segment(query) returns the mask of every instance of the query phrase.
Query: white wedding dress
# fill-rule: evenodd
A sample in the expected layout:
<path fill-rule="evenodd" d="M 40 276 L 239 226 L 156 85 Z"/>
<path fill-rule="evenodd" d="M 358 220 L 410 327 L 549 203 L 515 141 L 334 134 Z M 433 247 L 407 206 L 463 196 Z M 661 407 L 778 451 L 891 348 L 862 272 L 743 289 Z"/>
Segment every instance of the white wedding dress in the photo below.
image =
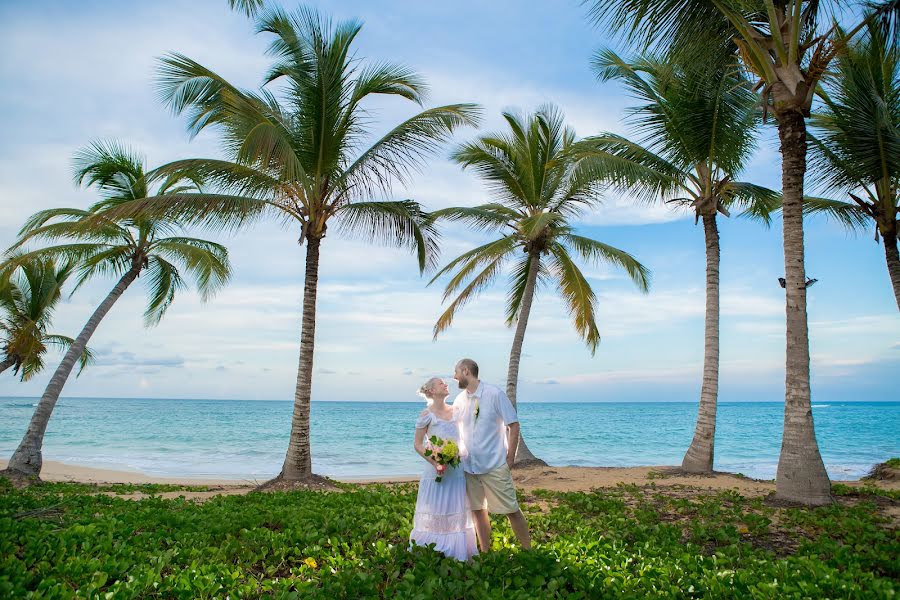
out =
<path fill-rule="evenodd" d="M 423 545 L 435 544 L 435 549 L 447 556 L 463 561 L 478 553 L 474 527 L 466 494 L 466 482 L 462 465 L 454 468 L 448 466 L 441 482 L 434 481 L 437 474 L 431 463 L 427 463 L 421 477 L 410 540 L 411 544 Z M 427 428 L 426 440 L 433 435 L 446 440 L 451 439 L 459 445 L 459 429 L 455 410 L 451 420 L 444 420 L 427 410 L 416 422 L 416 428 Z"/>

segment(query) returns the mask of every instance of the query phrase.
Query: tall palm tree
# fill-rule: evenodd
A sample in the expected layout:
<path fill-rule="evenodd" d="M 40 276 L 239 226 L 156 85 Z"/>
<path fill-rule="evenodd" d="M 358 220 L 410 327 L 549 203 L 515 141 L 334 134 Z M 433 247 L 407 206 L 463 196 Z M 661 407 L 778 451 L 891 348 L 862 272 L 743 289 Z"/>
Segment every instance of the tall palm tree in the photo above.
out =
<path fill-rule="evenodd" d="M 305 7 L 293 13 L 270 7 L 257 17 L 257 31 L 275 36 L 268 50 L 275 60 L 264 81 L 281 83 L 278 95 L 265 87 L 257 92 L 239 89 L 199 63 L 177 53 L 163 58 L 158 85 L 164 102 L 177 114 L 187 113 L 192 134 L 211 126 L 220 130 L 227 159 L 196 159 L 177 161 L 162 169 L 173 174 L 197 176 L 217 186 L 222 195 L 182 196 L 161 202 L 134 204 L 118 214 L 164 214 L 176 220 L 221 228 L 236 228 L 267 216 L 296 226 L 299 244 L 307 244 L 300 355 L 289 444 L 278 480 L 301 481 L 313 479 L 309 435 L 320 247 L 329 228 L 377 242 L 408 248 L 416 253 L 420 271 L 435 263 L 438 239 L 429 217 L 416 202 L 377 200 L 390 193 L 393 183 L 404 182 L 463 125 L 476 125 L 479 107 L 467 103 L 427 109 L 400 123 L 368 147 L 364 146 L 372 118 L 365 110 L 366 101 L 380 95 L 396 96 L 421 105 L 425 91 L 424 81 L 407 67 L 381 62 L 366 63 L 353 55 L 352 45 L 362 26 L 357 20 L 337 24 Z"/>
<path fill-rule="evenodd" d="M 180 226 L 174 221 L 156 218 L 114 219 L 105 212 L 140 197 L 152 202 L 151 190 L 158 185 L 157 194 L 170 196 L 191 188 L 157 172 L 147 172 L 140 157 L 118 144 L 97 142 L 79 152 L 75 159 L 75 182 L 97 188 L 102 199 L 87 210 L 63 208 L 40 211 L 27 220 L 15 248 L 33 241 L 61 241 L 66 242 L 24 253 L 13 259 L 20 264 L 33 260 L 52 258 L 70 261 L 79 265 L 79 277 L 76 288 L 97 275 L 110 275 L 118 278 L 116 284 L 93 313 L 62 359 L 39 402 L 24 437 L 9 461 L 8 469 L 19 474 L 38 477 L 42 466 L 42 441 L 52 412 L 75 363 L 82 355 L 89 340 L 104 317 L 132 283 L 143 273 L 147 278 L 149 302 L 143 318 L 148 326 L 157 324 L 171 304 L 177 291 L 187 285 L 181 274 L 190 274 L 204 300 L 228 280 L 230 269 L 226 248 L 210 241 L 176 235 Z"/>
<path fill-rule="evenodd" d="M 829 193 L 846 193 L 852 201 L 808 197 L 806 207 L 808 213 L 827 212 L 849 227 L 868 228 L 874 224 L 876 241 L 882 238 L 888 271 L 897 304 L 900 310 L 900 257 L 898 253 L 898 219 L 900 211 L 900 48 L 890 41 L 884 27 L 871 25 L 863 38 L 838 55 L 835 67 L 825 80 L 820 95 L 823 105 L 811 118 L 814 135 L 810 136 L 811 169 L 814 179 L 818 179 Z"/>
<path fill-rule="evenodd" d="M 50 346 L 66 350 L 74 341 L 66 336 L 48 333 L 53 313 L 61 296 L 62 287 L 75 270 L 75 264 L 66 261 L 59 266 L 53 259 L 27 261 L 21 264 L 14 258 L 9 268 L 0 267 L 0 343 L 2 350 L 0 365 L 0 373 L 9 368 L 23 381 L 27 381 L 43 369 L 45 355 Z M 89 349 L 85 348 L 80 358 L 80 373 L 93 357 Z"/>
<path fill-rule="evenodd" d="M 458 293 L 433 327 L 435 337 L 450 326 L 458 310 L 488 286 L 511 264 L 505 319 L 509 326 L 516 325 L 509 361 L 506 389 L 512 404 L 516 405 L 520 359 L 527 325 L 538 282 L 554 283 L 567 305 L 577 331 L 594 354 L 600 341 L 595 315 L 596 295 L 573 258 L 573 254 L 591 263 L 605 262 L 624 269 L 642 291 L 647 291 L 649 276 L 647 269 L 628 253 L 587 237 L 576 234 L 572 222 L 581 212 L 600 202 L 600 173 L 591 158 L 580 158 L 573 152 L 576 142 L 574 131 L 565 126 L 562 113 L 553 106 L 543 106 L 535 114 L 523 117 L 507 112 L 503 113 L 509 132 L 489 134 L 463 145 L 453 152 L 452 159 L 463 167 L 473 169 L 488 185 L 496 196 L 496 202 L 473 207 L 456 207 L 435 211 L 434 217 L 464 222 L 474 227 L 503 234 L 500 238 L 462 254 L 437 272 L 431 283 L 446 274 L 453 274 L 444 291 L 444 301 Z M 520 464 L 536 460 L 520 436 L 515 460 Z"/>
<path fill-rule="evenodd" d="M 719 369 L 719 288 L 720 254 L 717 214 L 730 215 L 729 210 L 742 209 L 741 215 L 760 219 L 768 225 L 770 214 L 781 205 L 778 193 L 751 183 L 736 181 L 754 148 L 757 122 L 756 99 L 747 81 L 736 68 L 731 54 L 725 53 L 712 69 L 687 69 L 649 56 L 629 63 L 610 50 L 603 50 L 595 56 L 594 67 L 600 80 L 620 80 L 632 95 L 644 103 L 630 110 L 630 120 L 642 137 L 636 142 L 610 133 L 588 138 L 580 144 L 587 156 L 592 156 L 601 164 L 613 184 L 649 202 L 679 203 L 693 210 L 696 222 L 702 218 L 706 247 L 706 307 L 703 375 L 694 437 L 683 459 L 682 468 L 690 472 L 712 472 L 713 465 Z"/>
<path fill-rule="evenodd" d="M 784 429 L 776 482 L 776 496 L 782 500 L 810 505 L 832 504 L 831 487 L 817 444 L 812 417 L 809 366 L 809 344 L 803 234 L 803 203 L 807 145 L 806 124 L 817 85 L 837 52 L 874 16 L 900 16 L 900 3 L 896 0 L 858 3 L 876 8 L 845 36 L 838 36 L 837 27 L 830 19 L 843 1 L 795 0 L 590 0 L 592 19 L 625 33 L 644 47 L 656 46 L 678 61 L 697 61 L 712 48 L 724 46 L 732 39 L 738 46 L 744 67 L 759 78 L 758 85 L 766 111 L 773 114 L 777 122 L 782 158 L 783 234 L 786 302 L 786 372 Z"/>

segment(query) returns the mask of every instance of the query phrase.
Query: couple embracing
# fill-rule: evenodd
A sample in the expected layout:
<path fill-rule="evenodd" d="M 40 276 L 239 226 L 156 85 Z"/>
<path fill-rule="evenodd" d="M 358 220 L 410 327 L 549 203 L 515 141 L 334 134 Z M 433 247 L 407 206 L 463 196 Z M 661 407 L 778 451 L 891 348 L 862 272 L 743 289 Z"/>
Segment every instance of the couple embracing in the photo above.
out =
<path fill-rule="evenodd" d="M 505 514 L 522 547 L 530 549 L 530 536 L 526 520 L 519 508 L 511 472 L 519 435 L 519 425 L 515 409 L 504 392 L 497 387 L 480 381 L 478 365 L 472 359 L 462 359 L 455 367 L 454 378 L 461 389 L 452 406 L 444 402 L 449 395 L 448 385 L 438 378 L 429 379 L 418 392 L 427 399 L 428 406 L 417 419 L 414 444 L 417 452 L 429 463 L 421 478 L 410 542 L 419 545 L 434 544 L 436 550 L 459 560 L 467 560 L 480 551 L 489 552 L 491 545 L 491 527 L 488 513 Z M 441 458 L 445 454 L 452 457 L 453 452 L 442 452 L 441 445 L 458 451 L 458 466 L 450 466 Z"/>

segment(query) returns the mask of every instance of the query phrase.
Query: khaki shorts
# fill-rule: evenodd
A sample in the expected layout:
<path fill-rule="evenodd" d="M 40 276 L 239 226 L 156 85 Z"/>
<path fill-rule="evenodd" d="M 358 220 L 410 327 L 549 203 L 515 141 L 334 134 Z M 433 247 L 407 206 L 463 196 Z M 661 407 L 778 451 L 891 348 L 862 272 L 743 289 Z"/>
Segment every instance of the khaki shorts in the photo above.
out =
<path fill-rule="evenodd" d="M 514 484 L 509 466 L 505 463 L 488 473 L 480 474 L 465 473 L 467 494 L 471 510 L 482 510 L 486 508 L 490 513 L 507 514 L 519 511 Z"/>

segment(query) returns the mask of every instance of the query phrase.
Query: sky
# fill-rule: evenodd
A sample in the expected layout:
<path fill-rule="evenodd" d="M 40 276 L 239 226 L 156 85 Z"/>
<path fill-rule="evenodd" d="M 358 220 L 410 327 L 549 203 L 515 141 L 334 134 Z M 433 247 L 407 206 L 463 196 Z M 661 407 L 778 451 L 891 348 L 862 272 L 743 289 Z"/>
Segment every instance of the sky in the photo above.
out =
<path fill-rule="evenodd" d="M 171 115 L 157 99 L 152 82 L 159 57 L 170 51 L 182 52 L 244 88 L 258 88 L 268 63 L 264 51 L 268 40 L 223 0 L 141 2 L 38 0 L 0 3 L 0 244 L 11 246 L 24 219 L 37 210 L 61 206 L 86 207 L 98 198 L 93 190 L 75 189 L 71 175 L 72 154 L 95 139 L 118 139 L 144 154 L 150 167 L 183 157 L 222 157 L 214 131 L 189 140 L 184 120 Z M 598 299 L 597 314 L 602 340 L 594 356 L 579 338 L 553 289 L 539 289 L 524 344 L 519 401 L 697 401 L 702 367 L 705 263 L 703 232 L 690 215 L 666 207 L 634 204 L 629 198 L 609 192 L 600 207 L 576 223 L 579 232 L 632 253 L 653 272 L 652 290 L 644 295 L 617 269 L 583 265 Z M 304 248 L 296 243 L 298 232 L 268 222 L 233 235 L 191 232 L 227 244 L 235 273 L 230 284 L 205 304 L 191 291 L 180 293 L 161 324 L 147 330 L 141 321 L 147 295 L 140 281 L 125 293 L 89 341 L 98 361 L 64 389 L 66 396 L 251 399 L 292 399 L 298 365 Z M 619 41 L 591 26 L 579 0 L 473 2 L 339 1 L 309 3 L 338 19 L 358 18 L 365 23 L 356 45 L 357 58 L 401 62 L 418 71 L 431 86 L 426 106 L 477 101 L 486 111 L 481 132 L 500 130 L 503 110 L 532 111 L 547 102 L 557 104 L 580 137 L 608 131 L 627 135 L 626 109 L 634 103 L 616 83 L 598 83 L 590 69 L 591 54 L 606 46 L 628 53 Z M 443 309 L 440 284 L 429 286 L 409 252 L 340 238 L 330 232 L 322 245 L 313 400 L 419 401 L 414 392 L 429 376 L 448 376 L 459 357 L 476 358 L 485 381 L 504 383 L 512 333 L 505 325 L 503 280 L 461 311 L 451 329 L 433 342 L 431 328 Z M 806 223 L 807 274 L 819 280 L 808 292 L 814 401 L 897 400 L 896 374 L 900 368 L 900 324 L 880 246 L 869 232 L 852 234 L 820 218 Z M 720 401 L 781 401 L 784 387 L 784 295 L 776 280 L 783 274 L 780 221 L 769 228 L 735 217 L 721 220 L 721 356 Z M 393 197 L 414 199 L 430 209 L 487 202 L 492 198 L 476 176 L 449 162 L 449 145 L 407 187 L 397 186 Z M 98 278 L 59 305 L 52 330 L 74 337 L 115 282 Z M 768 126 L 742 178 L 778 189 L 779 159 L 773 130 Z M 416 111 L 415 105 L 394 98 L 371 102 L 373 139 Z M 0 379 L 0 396 L 40 396 L 59 357 L 54 354 L 44 373 L 23 384 L 5 372 Z M 442 230 L 442 263 L 490 238 L 450 225 Z M 474 138 L 480 131 L 460 130 L 454 144 Z"/>

